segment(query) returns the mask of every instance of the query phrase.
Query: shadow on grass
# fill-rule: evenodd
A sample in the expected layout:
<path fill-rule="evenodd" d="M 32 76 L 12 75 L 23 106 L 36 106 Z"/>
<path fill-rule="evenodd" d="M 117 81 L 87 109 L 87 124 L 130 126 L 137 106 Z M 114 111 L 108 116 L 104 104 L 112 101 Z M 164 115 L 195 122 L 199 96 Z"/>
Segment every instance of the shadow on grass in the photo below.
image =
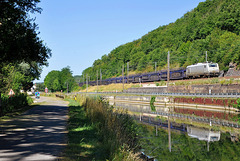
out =
<path fill-rule="evenodd" d="M 70 102 L 69 112 L 68 129 L 68 144 L 63 157 L 63 160 L 106 160 L 107 157 L 108 159 L 108 154 L 104 147 L 101 143 L 100 140 L 100 136 L 98 135 L 96 125 L 92 123 L 91 122 L 86 116 L 83 107 L 79 106 L 80 105 L 73 104 Z"/>

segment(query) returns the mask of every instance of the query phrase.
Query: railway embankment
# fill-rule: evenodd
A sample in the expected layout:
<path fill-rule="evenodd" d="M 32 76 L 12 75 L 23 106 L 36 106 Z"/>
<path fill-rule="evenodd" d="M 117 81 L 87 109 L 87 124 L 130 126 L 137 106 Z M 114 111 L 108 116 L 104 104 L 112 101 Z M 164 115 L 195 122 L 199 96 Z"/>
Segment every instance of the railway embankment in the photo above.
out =
<path fill-rule="evenodd" d="M 164 86 L 154 87 L 148 87 L 134 88 L 130 88 L 124 91 L 127 93 L 188 93 L 207 94 L 216 94 L 231 93 L 235 94 L 236 93 L 240 93 L 240 84 L 213 84 L 211 85 L 177 85 L 179 86 L 172 85 L 168 87 Z"/>

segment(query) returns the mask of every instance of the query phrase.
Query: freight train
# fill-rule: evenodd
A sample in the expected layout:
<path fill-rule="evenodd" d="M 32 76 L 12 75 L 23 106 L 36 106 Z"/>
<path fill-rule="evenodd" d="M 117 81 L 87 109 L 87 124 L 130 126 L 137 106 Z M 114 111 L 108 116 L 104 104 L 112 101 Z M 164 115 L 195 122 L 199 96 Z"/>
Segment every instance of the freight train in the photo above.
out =
<path fill-rule="evenodd" d="M 169 79 L 172 80 L 178 80 L 191 78 L 206 77 L 219 76 L 219 67 L 217 63 L 215 63 L 209 62 L 211 63 L 205 62 L 207 63 L 199 63 L 192 65 L 188 66 L 185 68 L 174 69 L 170 70 L 169 75 Z M 98 81 L 91 81 L 87 83 L 92 86 L 99 84 L 97 85 L 106 85 L 116 83 L 141 83 L 159 81 L 166 81 L 167 79 L 167 70 L 161 70 L 161 71 L 132 75 L 121 77 L 110 78 L 103 80 L 96 82 Z M 82 86 L 85 84 L 82 82 L 78 84 L 80 85 L 78 86 Z"/>

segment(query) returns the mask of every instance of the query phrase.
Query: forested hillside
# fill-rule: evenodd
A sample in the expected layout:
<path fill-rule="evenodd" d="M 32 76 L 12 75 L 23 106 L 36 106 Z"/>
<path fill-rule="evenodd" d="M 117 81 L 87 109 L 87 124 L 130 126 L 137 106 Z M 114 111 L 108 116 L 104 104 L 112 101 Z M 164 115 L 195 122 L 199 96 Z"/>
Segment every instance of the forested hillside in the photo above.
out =
<path fill-rule="evenodd" d="M 101 71 L 103 79 L 115 76 L 118 76 L 122 74 L 122 66 L 125 65 L 125 72 L 127 67 L 127 62 L 129 62 L 129 68 L 130 74 L 142 72 L 147 72 L 154 71 L 156 64 L 157 70 L 166 69 L 167 61 L 167 54 L 169 50 L 171 53 L 171 68 L 184 67 L 191 64 L 205 61 L 205 53 L 208 52 L 208 61 L 216 62 L 220 64 L 220 69 L 226 71 L 230 62 L 237 63 L 239 68 L 240 56 L 240 0 L 206 0 L 205 2 L 201 2 L 196 8 L 184 15 L 174 23 L 164 26 L 162 26 L 150 32 L 137 40 L 120 46 L 113 50 L 107 55 L 102 56 L 102 58 L 95 61 L 92 66 L 84 70 L 82 74 L 90 76 L 91 80 L 96 80 L 97 71 Z"/>

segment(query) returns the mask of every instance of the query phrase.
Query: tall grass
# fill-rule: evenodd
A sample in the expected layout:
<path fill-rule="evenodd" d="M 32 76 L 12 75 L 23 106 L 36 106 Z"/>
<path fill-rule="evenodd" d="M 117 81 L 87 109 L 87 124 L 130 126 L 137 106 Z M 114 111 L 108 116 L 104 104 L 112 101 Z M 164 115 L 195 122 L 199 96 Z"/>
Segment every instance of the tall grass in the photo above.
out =
<path fill-rule="evenodd" d="M 109 154 L 108 155 L 110 160 L 114 159 L 114 157 L 119 158 L 117 159 L 118 161 L 121 157 L 122 159 L 127 156 L 120 152 L 126 147 L 132 151 L 133 150 L 134 151 L 137 146 L 137 127 L 132 118 L 128 115 L 126 111 L 119 109 L 114 109 L 107 104 L 107 103 L 103 101 L 98 97 L 99 98 L 86 98 L 85 102 L 83 104 L 87 116 L 92 122 L 96 124 L 98 131 L 101 142 L 102 140 L 104 151 Z"/>
<path fill-rule="evenodd" d="M 75 96 L 67 96 L 68 101 L 71 103 L 69 108 L 68 137 L 68 145 L 64 155 L 61 160 L 65 161 L 72 160 L 96 160 L 137 161 L 141 161 L 138 153 L 136 153 L 138 141 L 137 134 L 137 125 L 131 117 L 127 115 L 127 111 L 112 108 L 105 102 L 99 97 L 94 96 L 90 97 L 86 97 L 86 95 L 82 95 L 78 94 L 80 95 L 76 95 L 76 101 L 73 101 Z"/>
<path fill-rule="evenodd" d="M 91 160 L 106 160 L 107 156 L 106 156 L 104 151 L 101 148 L 101 144 L 99 141 L 96 127 L 86 116 L 86 114 L 83 108 L 79 104 L 79 102 L 69 99 L 68 98 L 69 104 L 69 108 L 68 117 L 69 115 L 67 130 L 68 128 L 68 144 L 62 155 L 62 157 L 58 159 L 62 161 Z"/>

